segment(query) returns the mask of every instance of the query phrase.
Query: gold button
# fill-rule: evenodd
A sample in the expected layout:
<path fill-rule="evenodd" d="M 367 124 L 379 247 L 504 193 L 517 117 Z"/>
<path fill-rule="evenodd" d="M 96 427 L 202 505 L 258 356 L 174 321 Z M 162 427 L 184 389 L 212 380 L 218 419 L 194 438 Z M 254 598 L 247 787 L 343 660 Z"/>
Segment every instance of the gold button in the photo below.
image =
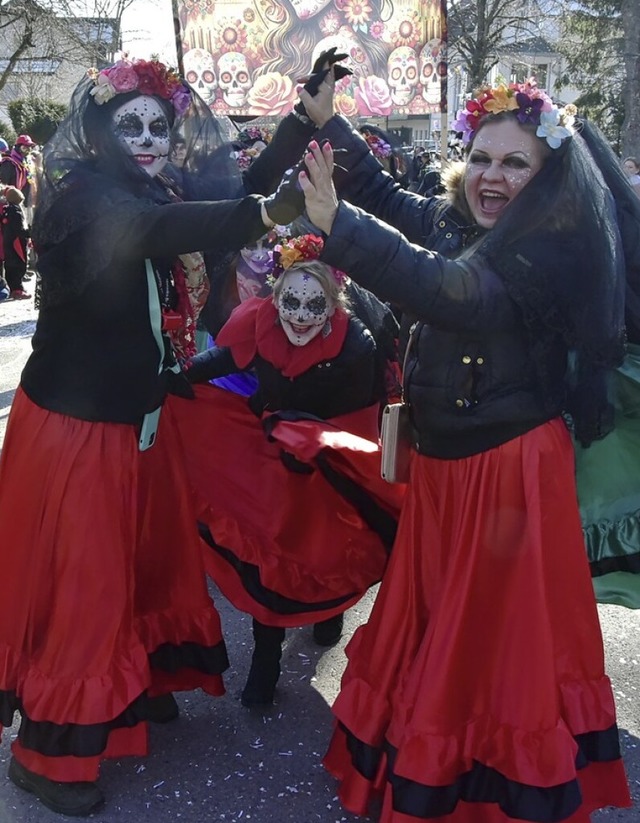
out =
<path fill-rule="evenodd" d="M 456 406 L 460 408 L 464 406 L 464 400 L 460 399 L 456 399 L 455 404 L 456 402 Z"/>
<path fill-rule="evenodd" d="M 479 365 L 483 365 L 484 363 L 484 359 L 483 357 L 479 357 L 476 359 L 476 363 Z"/>
<path fill-rule="evenodd" d="M 446 221 L 442 220 L 439 223 L 439 227 L 443 228 L 444 227 L 446 226 Z"/>
<path fill-rule="evenodd" d="M 470 356 L 466 355 L 462 357 L 462 361 L 463 363 L 468 365 L 469 364 L 472 362 L 472 358 Z"/>

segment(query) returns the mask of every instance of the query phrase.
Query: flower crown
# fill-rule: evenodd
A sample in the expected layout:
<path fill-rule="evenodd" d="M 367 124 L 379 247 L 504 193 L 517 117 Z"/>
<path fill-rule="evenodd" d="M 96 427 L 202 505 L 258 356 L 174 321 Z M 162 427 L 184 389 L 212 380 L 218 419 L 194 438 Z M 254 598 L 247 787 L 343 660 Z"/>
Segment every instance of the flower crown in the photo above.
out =
<path fill-rule="evenodd" d="M 393 154 L 391 145 L 378 136 L 369 131 L 363 130 L 362 134 L 374 156 L 379 159 L 384 159 L 389 157 Z"/>
<path fill-rule="evenodd" d="M 310 234 L 293 237 L 274 246 L 273 253 L 273 268 L 271 274 L 267 277 L 267 281 L 271 287 L 280 276 L 294 264 L 304 261 L 318 260 L 324 246 L 324 241 L 321 237 Z M 330 270 L 339 287 L 343 287 L 346 280 L 346 274 L 325 264 Z"/>
<path fill-rule="evenodd" d="M 473 139 L 479 124 L 486 115 L 514 111 L 519 122 L 536 126 L 536 136 L 544 138 L 552 149 L 557 149 L 565 139 L 574 135 L 574 119 L 578 109 L 570 103 L 563 108 L 557 107 L 546 93 L 537 87 L 536 82 L 533 78 L 523 83 L 499 84 L 496 88 L 486 87 L 482 88 L 473 99 L 467 101 L 465 108 L 458 111 L 453 127 L 455 131 L 462 132 L 463 145 L 468 145 Z"/>
<path fill-rule="evenodd" d="M 191 102 L 191 91 L 175 70 L 155 59 L 147 60 L 130 59 L 124 56 L 112 66 L 99 71 L 93 68 L 88 71 L 88 75 L 95 84 L 90 93 L 96 104 L 102 105 L 118 94 L 137 90 L 142 94 L 156 96 L 171 101 L 177 117 L 182 116 L 187 110 Z"/>

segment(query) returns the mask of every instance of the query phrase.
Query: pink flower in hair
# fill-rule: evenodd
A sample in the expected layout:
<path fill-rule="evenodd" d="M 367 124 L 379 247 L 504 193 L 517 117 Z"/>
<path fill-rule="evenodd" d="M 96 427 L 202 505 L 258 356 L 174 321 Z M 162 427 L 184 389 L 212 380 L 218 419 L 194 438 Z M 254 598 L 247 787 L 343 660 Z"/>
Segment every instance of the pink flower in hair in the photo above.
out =
<path fill-rule="evenodd" d="M 103 74 L 107 76 L 111 84 L 115 89 L 117 93 L 121 93 L 135 90 L 138 86 L 138 77 L 131 63 L 127 61 L 121 60 L 114 64 L 111 68 L 105 70 Z"/>

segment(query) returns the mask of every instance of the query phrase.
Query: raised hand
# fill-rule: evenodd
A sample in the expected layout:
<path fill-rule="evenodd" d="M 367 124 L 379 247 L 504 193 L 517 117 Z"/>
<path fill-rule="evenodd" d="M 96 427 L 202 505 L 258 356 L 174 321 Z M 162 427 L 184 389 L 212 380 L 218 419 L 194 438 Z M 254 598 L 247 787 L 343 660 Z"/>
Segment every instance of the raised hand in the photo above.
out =
<path fill-rule="evenodd" d="M 313 224 L 326 234 L 330 234 L 333 223 L 338 207 L 338 200 L 332 178 L 334 163 L 333 149 L 327 140 L 321 147 L 316 141 L 312 141 L 304 158 L 307 172 L 301 171 L 299 175 L 299 183 L 305 198 L 306 210 L 309 218 Z"/>
<path fill-rule="evenodd" d="M 310 77 L 302 78 L 301 82 L 306 81 L 304 86 L 300 93 L 300 99 L 295 107 L 295 111 L 302 116 L 308 116 L 319 129 L 333 116 L 333 96 L 335 81 L 353 73 L 346 66 L 338 65 L 339 61 L 346 59 L 347 54 L 337 53 L 336 46 L 330 49 L 321 53 L 315 62 Z"/>
<path fill-rule="evenodd" d="M 269 220 L 278 225 L 287 225 L 303 213 L 305 206 L 304 196 L 299 181 L 299 175 L 303 167 L 302 161 L 285 173 L 275 192 L 263 201 L 263 205 Z"/>

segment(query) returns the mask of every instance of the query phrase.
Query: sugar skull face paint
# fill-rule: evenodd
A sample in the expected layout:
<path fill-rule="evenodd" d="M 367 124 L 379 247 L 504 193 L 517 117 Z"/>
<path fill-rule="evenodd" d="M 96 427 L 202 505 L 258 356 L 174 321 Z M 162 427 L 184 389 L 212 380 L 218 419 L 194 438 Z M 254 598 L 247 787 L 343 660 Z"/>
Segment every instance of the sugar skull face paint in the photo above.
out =
<path fill-rule="evenodd" d="M 548 151 L 544 144 L 533 132 L 521 127 L 514 119 L 505 119 L 484 125 L 473 141 L 464 176 L 464 190 L 469 207 L 477 225 L 491 229 L 509 204 L 542 167 Z"/>
<path fill-rule="evenodd" d="M 156 176 L 164 167 L 168 160 L 170 147 L 169 122 L 159 102 L 151 96 L 142 95 L 124 103 L 113 112 L 113 127 L 114 133 L 141 168 L 152 177 Z"/>
<path fill-rule="evenodd" d="M 302 270 L 295 270 L 283 274 L 282 288 L 277 299 L 277 307 L 281 325 L 289 341 L 296 346 L 305 346 L 320 333 L 334 310 L 323 287 L 314 276 Z"/>

